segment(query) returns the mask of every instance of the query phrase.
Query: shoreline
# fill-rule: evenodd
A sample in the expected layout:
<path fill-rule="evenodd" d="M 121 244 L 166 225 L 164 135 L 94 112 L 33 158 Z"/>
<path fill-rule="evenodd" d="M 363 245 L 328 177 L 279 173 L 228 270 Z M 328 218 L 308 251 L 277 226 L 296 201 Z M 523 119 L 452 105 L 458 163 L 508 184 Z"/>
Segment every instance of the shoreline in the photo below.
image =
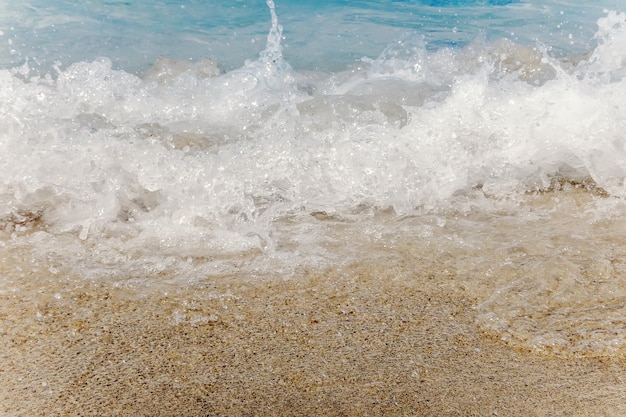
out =
<path fill-rule="evenodd" d="M 451 275 L 448 280 L 413 272 L 407 280 L 407 270 L 388 271 L 364 263 L 333 272 L 306 274 L 286 280 L 270 279 L 257 282 L 231 277 L 186 287 L 146 291 L 139 288 L 71 279 L 51 293 L 41 283 L 23 292 L 0 292 L 0 380 L 0 402 L 3 416 L 81 415 L 106 416 L 294 416 L 405 416 L 488 416 L 620 416 L 626 413 L 626 359 L 620 356 L 566 357 L 512 349 L 482 333 L 476 324 L 475 301 Z M 388 277 L 403 275 L 402 280 Z"/>

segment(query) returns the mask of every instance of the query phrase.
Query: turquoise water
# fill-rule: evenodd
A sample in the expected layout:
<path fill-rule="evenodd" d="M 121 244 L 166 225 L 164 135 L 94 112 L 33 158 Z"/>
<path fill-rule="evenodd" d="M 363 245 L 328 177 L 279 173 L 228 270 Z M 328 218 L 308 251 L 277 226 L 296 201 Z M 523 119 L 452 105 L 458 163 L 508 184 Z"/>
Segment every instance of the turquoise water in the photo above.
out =
<path fill-rule="evenodd" d="M 465 289 L 477 299 L 478 325 L 506 340 L 539 349 L 549 346 L 564 351 L 615 351 L 626 347 L 626 294 L 622 264 L 626 249 L 621 237 L 626 210 L 626 14 L 617 0 L 581 5 L 572 1 L 369 1 L 346 2 L 246 1 L 46 1 L 0 2 L 0 261 L 11 273 L 0 276 L 1 291 L 16 291 L 31 278 L 23 265 L 34 265 L 54 277 L 75 276 L 99 280 L 189 283 L 235 274 L 294 276 L 307 267 L 322 270 L 352 263 L 375 261 L 384 270 L 393 270 L 398 248 L 414 247 L 413 261 L 436 254 L 443 258 L 442 271 L 458 270 Z"/>
<path fill-rule="evenodd" d="M 5 68 L 28 60 L 46 67 L 57 61 L 67 64 L 84 60 L 91 61 L 101 56 L 109 57 L 116 66 L 131 71 L 145 69 L 159 56 L 196 60 L 209 57 L 228 69 L 239 67 L 248 59 L 253 59 L 264 47 L 269 21 L 267 6 L 263 0 L 222 2 L 208 1 L 40 1 L 4 2 L 0 7 L 0 24 L 5 42 L 11 40 L 11 47 L 0 49 L 0 62 Z M 560 53 L 581 53 L 590 50 L 595 43 L 596 20 L 605 14 L 604 9 L 620 11 L 620 1 L 606 1 L 585 5 L 572 1 L 523 1 L 517 0 L 483 1 L 298 1 L 290 0 L 277 3 L 277 12 L 284 29 L 285 56 L 294 68 L 342 69 L 365 55 L 374 59 L 385 47 L 410 33 L 422 36 L 429 48 L 464 45 L 477 40 L 507 38 L 516 43 L 533 46 L 540 42 Z"/>

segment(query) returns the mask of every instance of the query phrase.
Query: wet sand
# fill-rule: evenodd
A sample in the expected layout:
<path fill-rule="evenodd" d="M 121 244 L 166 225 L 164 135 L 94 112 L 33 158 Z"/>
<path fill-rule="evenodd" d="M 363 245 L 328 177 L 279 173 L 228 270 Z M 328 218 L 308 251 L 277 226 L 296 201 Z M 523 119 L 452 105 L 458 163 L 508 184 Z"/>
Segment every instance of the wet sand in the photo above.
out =
<path fill-rule="evenodd" d="M 435 274 L 431 271 L 413 271 L 399 263 L 396 269 L 363 264 L 324 273 L 304 273 L 288 280 L 276 278 L 221 277 L 208 283 L 155 289 L 136 284 L 114 285 L 73 278 L 40 281 L 40 286 L 0 292 L 0 416 L 445 416 L 626 416 L 626 359 L 621 356 L 557 356 L 509 347 L 479 331 L 473 307 L 476 303 L 452 274 Z"/>

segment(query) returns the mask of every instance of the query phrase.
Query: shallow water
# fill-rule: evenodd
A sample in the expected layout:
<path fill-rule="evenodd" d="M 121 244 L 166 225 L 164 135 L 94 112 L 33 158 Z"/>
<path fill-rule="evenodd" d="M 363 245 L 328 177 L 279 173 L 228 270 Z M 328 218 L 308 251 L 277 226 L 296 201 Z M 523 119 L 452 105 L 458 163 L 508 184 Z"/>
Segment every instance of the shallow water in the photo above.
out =
<path fill-rule="evenodd" d="M 432 276 L 467 292 L 474 300 L 478 327 L 508 345 L 561 354 L 622 354 L 624 341 L 623 207 L 626 153 L 624 138 L 626 14 L 562 2 L 393 2 L 384 7 L 377 3 L 238 3 L 209 10 L 201 3 L 92 2 L 80 6 L 60 0 L 45 7 L 33 1 L 2 7 L 0 93 L 0 247 L 3 269 L 1 292 L 18 292 L 45 276 L 52 280 L 41 287 L 54 294 L 68 277 L 158 288 L 162 285 L 192 285 L 216 279 L 294 278 L 308 270 L 341 269 L 360 263 L 377 263 L 383 280 Z M 385 272 L 409 264 L 393 278 Z"/>
<path fill-rule="evenodd" d="M 351 274 L 363 268 L 381 280 L 403 283 L 427 282 L 424 286 L 440 285 L 471 300 L 478 329 L 512 347 L 560 355 L 624 355 L 626 341 L 624 256 L 626 252 L 624 206 L 622 202 L 575 189 L 527 196 L 526 200 L 513 202 L 470 200 L 444 213 L 397 216 L 390 212 L 362 214 L 339 217 L 320 212 L 283 219 L 273 229 L 274 248 L 272 254 L 258 250 L 222 256 L 201 249 L 184 259 L 154 250 L 149 260 L 130 253 L 115 253 L 103 243 L 80 244 L 68 237 L 54 239 L 55 248 L 41 243 L 51 240 L 41 232 L 6 240 L 2 251 L 3 293 L 15 295 L 38 293 L 42 300 L 60 297 L 84 280 L 106 282 L 117 287 L 127 287 L 145 295 L 175 292 L 175 288 L 202 285 L 208 282 L 226 280 L 238 285 L 246 281 L 296 279 L 303 274 L 330 269 L 341 274 Z M 107 262 L 98 258 L 107 255 Z"/>

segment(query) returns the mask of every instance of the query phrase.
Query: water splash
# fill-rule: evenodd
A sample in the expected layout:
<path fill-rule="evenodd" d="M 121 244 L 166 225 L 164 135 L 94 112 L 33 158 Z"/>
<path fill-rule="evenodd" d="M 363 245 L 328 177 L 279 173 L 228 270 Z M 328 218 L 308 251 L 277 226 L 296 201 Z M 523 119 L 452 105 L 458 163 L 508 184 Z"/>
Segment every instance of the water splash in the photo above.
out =
<path fill-rule="evenodd" d="M 267 36 L 266 48 L 260 52 L 258 61 L 247 61 L 242 71 L 251 75 L 256 79 L 253 95 L 265 95 L 268 90 L 270 99 L 266 105 L 271 106 L 277 103 L 285 103 L 284 110 L 294 115 L 298 113 L 295 108 L 294 87 L 294 79 L 292 67 L 284 60 L 282 52 L 283 48 L 281 43 L 283 28 L 279 23 L 275 8 L 275 4 L 273 0 L 266 1 L 271 17 L 271 26 Z M 258 98 L 252 101 L 259 103 Z"/>
<path fill-rule="evenodd" d="M 283 61 L 281 40 L 282 38 L 283 27 L 278 23 L 278 19 L 275 8 L 275 4 L 273 0 L 267 0 L 266 3 L 269 9 L 271 17 L 271 27 L 267 37 L 266 49 L 260 53 L 260 57 L 261 61 L 267 64 L 277 64 Z"/>
<path fill-rule="evenodd" d="M 613 82 L 622 80 L 626 74 L 626 56 L 624 52 L 626 45 L 626 13 L 618 13 L 614 11 L 609 11 L 607 16 L 598 20 L 598 31 L 595 36 L 598 42 L 598 45 L 592 54 L 587 64 L 582 66 L 587 73 L 586 75 L 588 79 L 590 75 L 603 78 L 605 82 Z"/>

